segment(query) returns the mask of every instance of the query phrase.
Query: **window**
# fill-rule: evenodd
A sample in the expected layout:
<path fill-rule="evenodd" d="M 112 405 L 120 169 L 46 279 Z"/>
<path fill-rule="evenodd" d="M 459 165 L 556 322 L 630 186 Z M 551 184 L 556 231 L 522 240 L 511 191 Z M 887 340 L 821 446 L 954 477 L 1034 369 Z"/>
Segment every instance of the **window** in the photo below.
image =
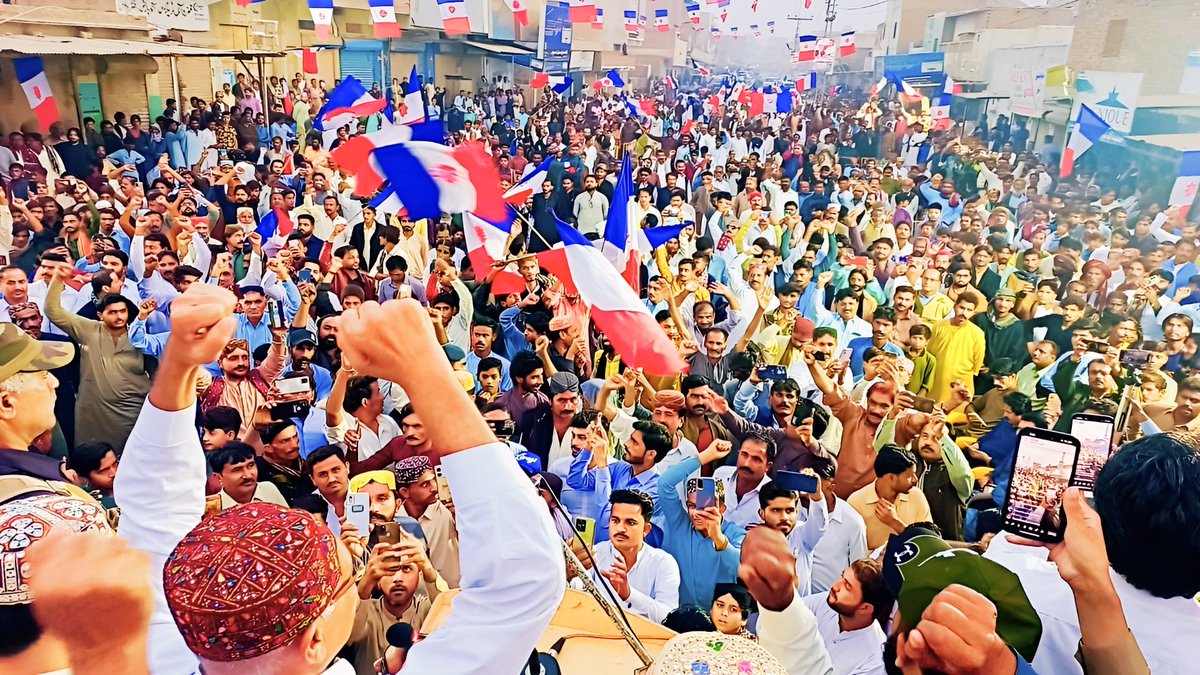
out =
<path fill-rule="evenodd" d="M 1121 55 L 1127 23 L 1126 19 L 1109 20 L 1103 48 L 1102 57 L 1118 57 Z"/>

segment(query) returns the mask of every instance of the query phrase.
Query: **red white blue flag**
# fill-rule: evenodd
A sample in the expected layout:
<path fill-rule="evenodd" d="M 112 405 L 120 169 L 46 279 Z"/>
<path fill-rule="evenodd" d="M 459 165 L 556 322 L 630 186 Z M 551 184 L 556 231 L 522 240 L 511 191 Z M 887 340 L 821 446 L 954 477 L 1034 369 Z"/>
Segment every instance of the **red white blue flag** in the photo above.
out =
<path fill-rule="evenodd" d="M 443 30 L 447 35 L 471 33 L 471 26 L 464 0 L 437 0 L 443 25 Z"/>
<path fill-rule="evenodd" d="M 48 130 L 51 124 L 59 120 L 60 116 L 40 57 L 33 56 L 13 59 L 16 76 L 31 108 L 38 120 L 40 127 L 44 130 Z"/>

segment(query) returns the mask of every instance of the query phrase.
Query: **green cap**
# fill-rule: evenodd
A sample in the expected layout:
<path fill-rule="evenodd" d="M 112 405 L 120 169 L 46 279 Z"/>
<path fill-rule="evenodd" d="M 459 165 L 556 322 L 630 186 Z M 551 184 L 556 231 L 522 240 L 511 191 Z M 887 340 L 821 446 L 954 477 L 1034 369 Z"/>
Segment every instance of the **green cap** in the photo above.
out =
<path fill-rule="evenodd" d="M 954 549 L 930 529 L 910 526 L 903 534 L 893 536 L 889 539 L 884 560 L 883 577 L 885 584 L 897 599 L 900 615 L 900 629 L 906 631 L 915 627 L 935 596 L 950 585 L 957 584 L 977 591 L 994 604 L 997 610 L 997 634 L 1029 663 L 1033 661 L 1042 633 L 1042 625 L 1017 576 L 1006 568 L 967 549 Z"/>
<path fill-rule="evenodd" d="M 67 365 L 73 360 L 75 353 L 74 345 L 67 342 L 42 342 L 34 339 L 13 323 L 0 324 L 0 383 L 20 372 L 34 372 L 50 370 Z"/>

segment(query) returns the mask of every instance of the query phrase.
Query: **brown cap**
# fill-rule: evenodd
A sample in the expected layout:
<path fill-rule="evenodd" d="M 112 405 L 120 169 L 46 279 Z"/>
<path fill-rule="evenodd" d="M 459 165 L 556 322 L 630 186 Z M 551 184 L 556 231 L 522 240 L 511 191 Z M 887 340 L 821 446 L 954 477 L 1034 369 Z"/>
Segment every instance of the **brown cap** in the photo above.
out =
<path fill-rule="evenodd" d="M 42 342 L 34 339 L 13 323 L 0 324 L 0 383 L 20 372 L 34 372 L 45 371 L 65 366 L 73 360 L 75 353 L 74 344 L 63 342 Z"/>

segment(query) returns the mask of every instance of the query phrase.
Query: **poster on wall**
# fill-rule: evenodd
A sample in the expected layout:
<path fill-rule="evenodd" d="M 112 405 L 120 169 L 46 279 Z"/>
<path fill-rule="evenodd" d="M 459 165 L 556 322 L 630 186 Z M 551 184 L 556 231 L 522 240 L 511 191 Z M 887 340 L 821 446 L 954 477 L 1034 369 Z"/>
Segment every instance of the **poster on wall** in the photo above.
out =
<path fill-rule="evenodd" d="M 1028 67 L 1016 66 L 1011 69 L 1010 82 L 1010 107 L 1013 114 L 1034 118 L 1042 117 L 1043 109 L 1045 75 Z"/>
<path fill-rule="evenodd" d="M 1095 112 L 1116 132 L 1123 134 L 1130 134 L 1143 78 L 1143 73 L 1115 72 L 1085 70 L 1079 72 L 1075 84 L 1076 93 L 1070 119 L 1076 119 L 1081 106 L 1086 105 Z"/>
<path fill-rule="evenodd" d="M 538 48 L 538 58 L 542 63 L 541 71 L 550 74 L 565 74 L 569 71 L 572 39 L 572 33 L 568 5 L 547 3 L 544 12 L 542 36 Z"/>

